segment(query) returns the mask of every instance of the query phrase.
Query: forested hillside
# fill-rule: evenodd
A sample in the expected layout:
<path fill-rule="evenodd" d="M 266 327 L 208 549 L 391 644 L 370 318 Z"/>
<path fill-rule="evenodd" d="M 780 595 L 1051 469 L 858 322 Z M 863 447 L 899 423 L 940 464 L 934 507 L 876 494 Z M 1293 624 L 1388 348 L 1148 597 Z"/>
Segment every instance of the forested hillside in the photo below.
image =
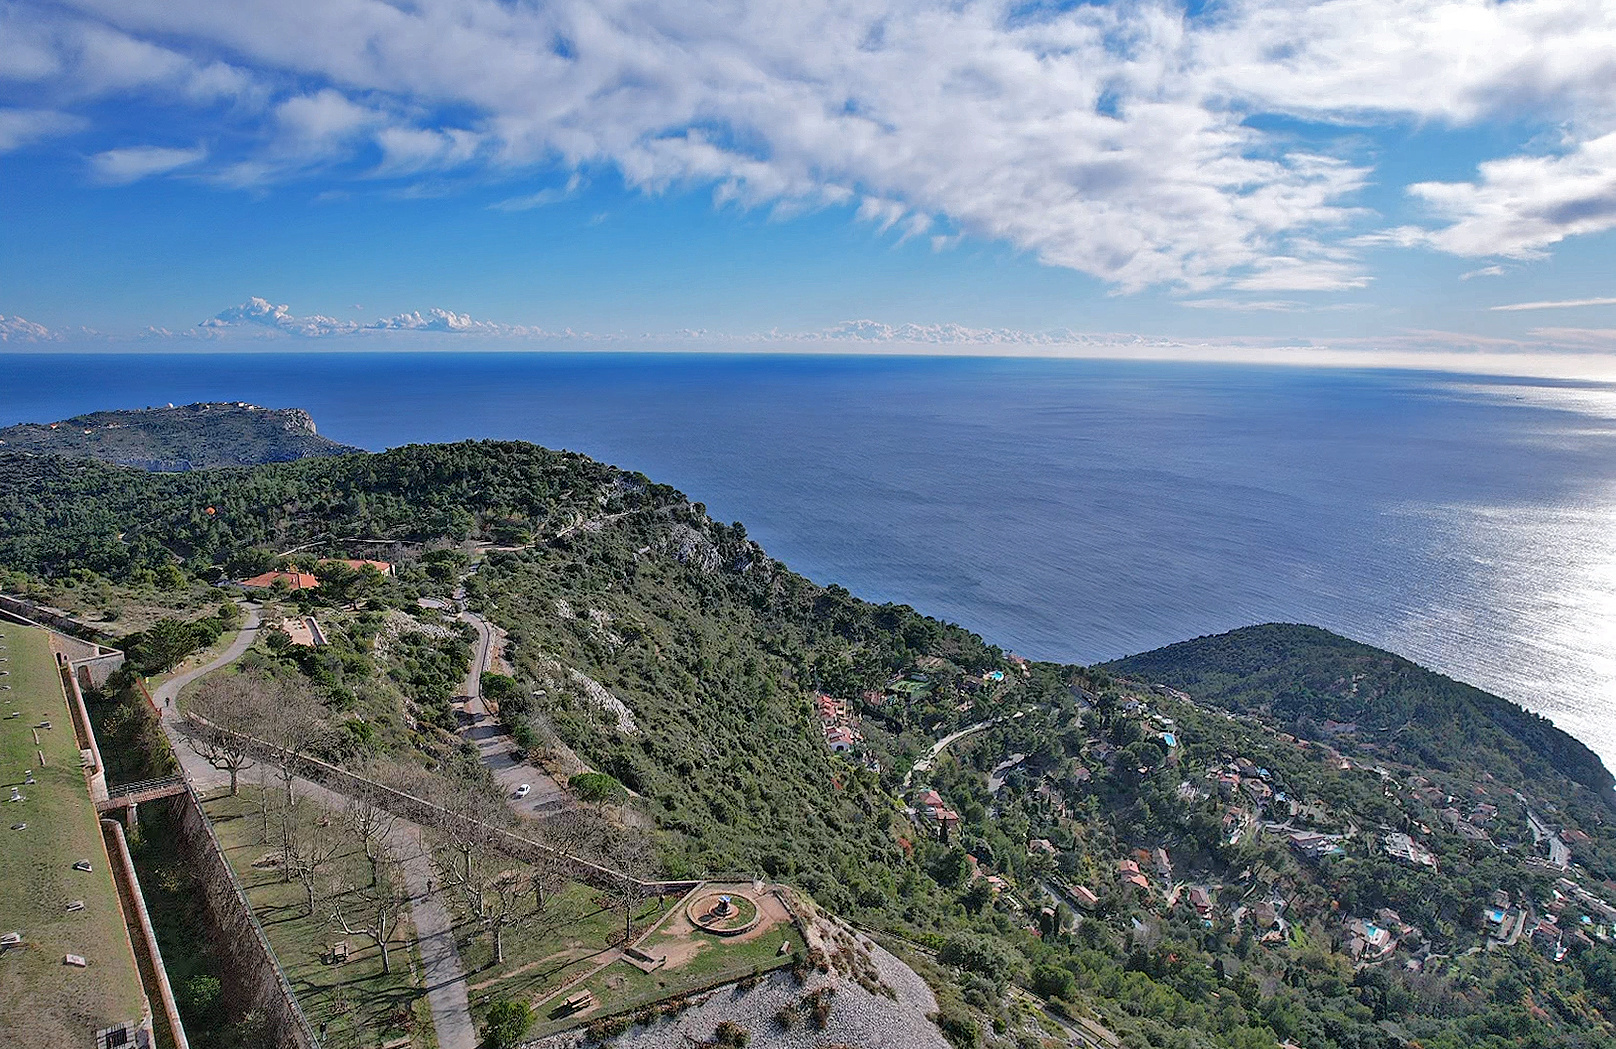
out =
<path fill-rule="evenodd" d="M 509 442 L 467 442 L 230 469 L 155 475 L 89 461 L 0 452 L 0 582 L 117 619 L 119 603 L 172 601 L 177 611 L 126 640 L 134 660 L 154 673 L 230 628 L 232 609 L 206 584 L 282 567 L 318 576 L 318 588 L 257 592 L 271 615 L 319 618 L 328 642 L 300 646 L 273 629 L 246 662 L 253 671 L 296 679 L 320 696 L 326 758 L 389 762 L 428 777 L 480 768 L 450 709 L 475 636 L 456 616 L 456 593 L 504 632 L 502 671 L 487 678 L 505 726 L 536 755 L 568 753 L 594 771 L 566 783 L 577 804 L 653 834 L 666 873 L 763 875 L 799 886 L 820 904 L 876 930 L 925 972 L 939 996 L 940 1026 L 960 1047 L 1080 1044 L 1077 1017 L 1133 1046 L 1227 1049 L 1562 1046 L 1614 1044 L 1616 907 L 1607 902 L 1616 836 L 1600 798 L 1611 778 L 1582 746 L 1514 705 L 1313 627 L 1267 626 L 1191 642 L 1096 669 L 1027 661 L 905 606 L 872 604 L 799 576 L 675 489 L 578 455 Z M 342 561 L 381 554 L 391 562 L 387 576 Z M 1547 835 L 1573 856 L 1556 867 Z"/>

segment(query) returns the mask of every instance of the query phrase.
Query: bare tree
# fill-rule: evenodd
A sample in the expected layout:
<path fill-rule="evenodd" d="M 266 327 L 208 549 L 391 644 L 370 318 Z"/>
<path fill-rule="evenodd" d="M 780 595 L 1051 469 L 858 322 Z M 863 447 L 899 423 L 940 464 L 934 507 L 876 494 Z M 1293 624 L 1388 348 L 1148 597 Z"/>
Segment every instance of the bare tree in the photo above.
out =
<path fill-rule="evenodd" d="M 497 873 L 489 882 L 483 894 L 485 899 L 484 924 L 491 934 L 495 964 L 504 963 L 503 947 L 504 934 L 507 929 L 528 924 L 537 918 L 539 911 L 529 891 L 532 874 L 512 869 Z"/>
<path fill-rule="evenodd" d="M 633 917 L 638 906 L 651 894 L 646 882 L 655 868 L 652 845 L 643 833 L 623 827 L 608 845 L 606 857 L 608 867 L 618 875 L 609 880 L 603 894 L 609 907 L 621 908 L 624 913 L 624 946 L 631 942 Z"/>
<path fill-rule="evenodd" d="M 214 675 L 204 681 L 185 718 L 187 745 L 215 769 L 229 772 L 231 796 L 238 794 L 238 773 L 254 766 L 250 740 L 261 724 L 263 707 L 254 679 L 245 675 Z"/>
<path fill-rule="evenodd" d="M 334 885 L 332 918 L 346 935 L 365 935 L 380 949 L 384 973 L 390 973 L 389 944 L 409 899 L 398 863 L 389 857 L 379 863 L 373 885 L 361 887 L 346 883 Z"/>
<path fill-rule="evenodd" d="M 391 834 L 397 821 L 396 815 L 381 807 L 365 788 L 361 787 L 357 793 L 349 796 L 343 816 L 346 826 L 363 847 L 371 869 L 371 883 L 375 883 L 379 865 L 385 854 L 385 842 Z"/>
<path fill-rule="evenodd" d="M 258 805 L 261 822 L 260 841 L 267 844 L 270 839 L 270 822 L 274 804 L 274 797 L 269 788 L 268 770 L 260 765 L 259 772 L 259 794 Z"/>
<path fill-rule="evenodd" d="M 282 782 L 288 806 L 295 802 L 293 785 L 296 777 L 299 760 L 322 731 L 320 702 L 311 690 L 301 684 L 277 679 L 262 680 L 262 698 L 264 713 L 259 734 L 267 745 Z"/>
<path fill-rule="evenodd" d="M 322 873 L 341 852 L 344 842 L 333 822 L 332 815 L 308 801 L 288 807 L 283 826 L 283 858 L 288 877 L 296 877 L 305 890 L 307 914 L 313 916 L 315 908 L 315 891 Z"/>

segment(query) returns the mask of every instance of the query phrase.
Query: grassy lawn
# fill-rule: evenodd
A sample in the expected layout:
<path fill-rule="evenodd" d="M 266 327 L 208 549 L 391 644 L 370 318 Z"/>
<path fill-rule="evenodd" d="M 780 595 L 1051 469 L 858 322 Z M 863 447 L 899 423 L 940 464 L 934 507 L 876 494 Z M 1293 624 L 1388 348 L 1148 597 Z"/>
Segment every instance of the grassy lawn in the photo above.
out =
<path fill-rule="evenodd" d="M 579 988 L 591 991 L 602 1006 L 579 1018 L 550 1017 L 559 1002 L 547 1003 L 538 1015 L 539 1024 L 529 1033 L 536 1036 L 558 1031 L 599 1016 L 613 1014 L 759 972 L 790 964 L 801 945 L 796 929 L 788 923 L 770 929 L 756 939 L 738 942 L 696 933 L 702 947 L 695 956 L 675 969 L 658 969 L 648 974 L 623 961 L 615 962 L 583 982 Z M 654 937 L 643 946 L 654 955 L 661 938 Z M 780 944 L 789 941 L 794 950 L 782 957 L 779 953 Z"/>
<path fill-rule="evenodd" d="M 0 953 L 0 991 L 7 1045 L 89 1045 L 95 1028 L 141 1018 L 144 998 L 93 802 L 88 792 L 72 722 L 45 633 L 0 622 L 1 679 L 0 726 L 0 933 L 21 932 L 25 946 Z M 67 952 L 84 956 L 87 968 L 63 965 Z M 48 719 L 53 727 L 38 730 L 40 745 L 34 745 L 33 728 Z M 73 871 L 73 862 L 90 860 L 91 872 Z M 67 902 L 83 899 L 84 910 L 66 912 Z M 10 804 L 11 788 L 16 786 L 26 801 Z M 36 783 L 25 784 L 25 770 L 32 769 Z M 40 766 L 36 751 L 44 751 L 46 763 Z"/>
<path fill-rule="evenodd" d="M 315 914 L 307 916 L 304 890 L 295 879 L 288 884 L 276 868 L 255 868 L 252 863 L 276 849 L 259 841 L 256 786 L 244 785 L 240 797 L 221 795 L 208 799 L 203 805 L 307 1017 L 318 1032 L 324 1027 L 324 1049 L 401 1044 L 406 1034 L 411 1047 L 431 1047 L 435 1040 L 413 949 L 414 933 L 406 921 L 401 925 L 391 950 L 392 974 L 383 974 L 380 951 L 363 936 L 345 937 L 317 896 Z M 368 881 L 368 863 L 356 842 L 334 864 L 360 885 Z M 347 939 L 350 951 L 348 963 L 329 965 L 321 959 L 333 942 Z"/>
<path fill-rule="evenodd" d="M 598 965 L 624 928 L 622 911 L 601 909 L 598 891 L 580 883 L 569 883 L 563 891 L 552 896 L 549 908 L 550 919 L 543 923 L 504 931 L 504 963 L 494 964 L 491 936 L 469 919 L 464 900 L 451 891 L 447 902 L 456 921 L 456 942 L 467 976 L 469 996 L 475 1016 L 481 1017 L 493 999 L 507 997 L 531 1002 Z M 654 898 L 642 902 L 633 915 L 636 935 L 660 920 L 677 901 L 671 896 L 662 902 Z"/>

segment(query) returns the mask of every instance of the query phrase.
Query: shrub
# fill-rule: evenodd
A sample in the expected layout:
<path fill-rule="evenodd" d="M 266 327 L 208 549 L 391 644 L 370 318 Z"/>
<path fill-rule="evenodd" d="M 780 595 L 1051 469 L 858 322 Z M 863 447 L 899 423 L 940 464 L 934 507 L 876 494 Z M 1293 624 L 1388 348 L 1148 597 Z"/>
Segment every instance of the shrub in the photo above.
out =
<path fill-rule="evenodd" d="M 185 994 L 194 1010 L 199 1013 L 206 1013 L 217 1003 L 221 989 L 220 981 L 214 977 L 203 973 L 189 977 L 185 985 Z"/>
<path fill-rule="evenodd" d="M 984 976 L 997 983 L 1005 979 L 1013 969 L 1015 960 L 1010 949 L 1000 942 L 979 935 L 968 933 L 961 933 L 948 937 L 938 955 L 941 961 Z"/>
<path fill-rule="evenodd" d="M 1073 981 L 1072 974 L 1066 969 L 1051 965 L 1041 965 L 1034 970 L 1031 981 L 1031 989 L 1042 998 L 1064 997 L 1070 992 Z"/>
<path fill-rule="evenodd" d="M 744 1049 L 750 1039 L 750 1033 L 747 1029 L 732 1021 L 726 1020 L 720 1022 L 715 1029 L 713 1040 L 717 1045 L 732 1047 L 736 1049 Z"/>
<path fill-rule="evenodd" d="M 517 1044 L 533 1021 L 531 1010 L 525 1003 L 510 999 L 499 999 L 492 1003 L 487 1013 L 484 1044 L 491 1049 L 506 1049 Z"/>
<path fill-rule="evenodd" d="M 831 1000 L 834 993 L 834 988 L 827 986 L 814 991 L 803 999 L 803 1004 L 806 1008 L 815 1028 L 822 1030 L 828 1026 L 831 1009 Z"/>
<path fill-rule="evenodd" d="M 594 802 L 605 802 L 618 800 L 626 795 L 622 785 L 608 773 L 590 772 L 572 776 L 568 782 L 568 786 L 575 791 L 582 800 Z"/>

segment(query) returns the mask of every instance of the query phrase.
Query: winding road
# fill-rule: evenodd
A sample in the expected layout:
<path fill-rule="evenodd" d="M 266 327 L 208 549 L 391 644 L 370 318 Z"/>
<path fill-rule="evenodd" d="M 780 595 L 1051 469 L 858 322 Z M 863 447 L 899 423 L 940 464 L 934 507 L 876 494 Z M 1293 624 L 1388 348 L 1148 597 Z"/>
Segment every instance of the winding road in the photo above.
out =
<path fill-rule="evenodd" d="M 150 694 L 163 720 L 166 729 L 172 718 L 178 718 L 178 711 L 174 704 L 180 693 L 190 683 L 233 663 L 240 659 L 256 640 L 262 622 L 260 605 L 245 601 L 241 606 L 246 618 L 238 635 L 221 655 L 209 663 L 174 677 L 162 684 Z M 170 732 L 171 740 L 178 751 L 180 741 Z"/>
<path fill-rule="evenodd" d="M 958 740 L 967 736 L 986 729 L 1004 720 L 1023 717 L 1027 710 L 1022 710 L 1012 714 L 1005 714 L 969 725 L 950 734 L 937 741 L 926 756 L 916 761 L 903 780 L 903 789 L 908 788 L 915 773 L 928 771 L 937 756 Z"/>
<path fill-rule="evenodd" d="M 517 757 L 521 750 L 493 712 L 488 709 L 482 694 L 481 674 L 492 666 L 493 629 L 484 618 L 464 607 L 464 587 L 455 593 L 459 619 L 476 629 L 478 641 L 463 687 L 459 731 L 461 736 L 476 746 L 481 760 L 489 769 L 511 808 L 518 816 L 534 818 L 553 814 L 571 806 L 571 799 L 563 787 L 545 770 Z M 519 800 L 514 794 L 521 784 L 529 784 L 530 794 Z"/>

